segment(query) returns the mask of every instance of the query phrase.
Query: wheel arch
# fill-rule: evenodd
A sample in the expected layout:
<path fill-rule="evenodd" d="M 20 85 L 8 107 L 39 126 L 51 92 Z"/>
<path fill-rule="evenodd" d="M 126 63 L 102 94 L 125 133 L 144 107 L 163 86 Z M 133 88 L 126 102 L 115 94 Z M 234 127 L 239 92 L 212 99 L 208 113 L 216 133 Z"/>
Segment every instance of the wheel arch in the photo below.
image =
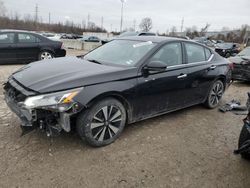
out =
<path fill-rule="evenodd" d="M 97 102 L 106 98 L 113 98 L 117 100 L 122 103 L 125 109 L 127 117 L 127 123 L 133 122 L 132 121 L 133 118 L 132 113 L 132 109 L 133 109 L 131 104 L 130 103 L 121 93 L 113 91 L 109 92 L 103 93 L 97 96 L 96 96 L 87 103 L 86 106 L 88 108 L 92 106 Z"/>

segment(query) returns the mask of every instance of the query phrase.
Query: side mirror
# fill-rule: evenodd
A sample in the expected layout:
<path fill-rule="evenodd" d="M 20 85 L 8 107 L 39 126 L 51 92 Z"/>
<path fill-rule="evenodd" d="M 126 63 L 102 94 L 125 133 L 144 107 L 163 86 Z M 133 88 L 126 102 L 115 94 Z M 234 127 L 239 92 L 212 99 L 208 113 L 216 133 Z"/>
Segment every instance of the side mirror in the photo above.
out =
<path fill-rule="evenodd" d="M 145 74 L 146 73 L 152 73 L 165 71 L 167 67 L 166 63 L 165 63 L 161 61 L 151 61 L 143 68 Z"/>

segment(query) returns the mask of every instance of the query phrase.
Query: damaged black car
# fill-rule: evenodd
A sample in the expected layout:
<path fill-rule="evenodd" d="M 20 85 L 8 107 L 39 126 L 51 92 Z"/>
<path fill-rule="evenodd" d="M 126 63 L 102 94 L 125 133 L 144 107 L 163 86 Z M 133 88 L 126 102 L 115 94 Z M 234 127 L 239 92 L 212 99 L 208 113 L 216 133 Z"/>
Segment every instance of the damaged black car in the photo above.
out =
<path fill-rule="evenodd" d="M 125 125 L 176 110 L 203 103 L 209 108 L 217 107 L 221 98 L 231 79 L 231 68 L 229 62 L 210 49 L 200 44 L 182 39 L 162 37 L 144 37 L 140 36 L 116 39 L 90 52 L 84 56 L 59 58 L 37 62 L 25 66 L 10 76 L 4 87 L 5 100 L 11 110 L 17 114 L 21 120 L 21 128 L 26 129 L 39 128 L 46 131 L 48 136 L 60 133 L 62 131 L 70 132 L 75 126 L 79 136 L 93 146 L 103 146 L 114 142 L 120 135 Z"/>
<path fill-rule="evenodd" d="M 233 69 L 233 73 L 232 78 L 233 80 L 246 81 L 250 81 L 250 47 L 247 47 L 236 56 L 234 57 L 229 58 L 229 62 L 230 60 L 232 62 L 234 67 Z"/>

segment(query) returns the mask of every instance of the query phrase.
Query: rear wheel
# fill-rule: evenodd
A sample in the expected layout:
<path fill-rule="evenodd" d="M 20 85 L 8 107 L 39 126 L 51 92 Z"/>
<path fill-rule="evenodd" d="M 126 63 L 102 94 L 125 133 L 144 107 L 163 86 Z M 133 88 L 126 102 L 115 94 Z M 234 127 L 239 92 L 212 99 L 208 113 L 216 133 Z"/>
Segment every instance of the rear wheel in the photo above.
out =
<path fill-rule="evenodd" d="M 40 61 L 41 60 L 48 59 L 52 59 L 54 57 L 52 53 L 48 51 L 44 51 L 40 52 L 38 57 Z"/>
<path fill-rule="evenodd" d="M 205 104 L 207 107 L 212 109 L 217 107 L 221 99 L 224 92 L 224 84 L 221 82 L 223 81 L 217 80 L 212 86 L 209 93 L 206 101 Z"/>
<path fill-rule="evenodd" d="M 117 100 L 112 98 L 108 98 L 94 104 L 91 108 L 85 111 L 78 116 L 77 123 L 77 129 L 78 133 L 82 139 L 86 140 L 89 145 L 98 147 L 107 145 L 115 141 L 120 135 L 126 123 L 126 112 L 123 105 Z"/>

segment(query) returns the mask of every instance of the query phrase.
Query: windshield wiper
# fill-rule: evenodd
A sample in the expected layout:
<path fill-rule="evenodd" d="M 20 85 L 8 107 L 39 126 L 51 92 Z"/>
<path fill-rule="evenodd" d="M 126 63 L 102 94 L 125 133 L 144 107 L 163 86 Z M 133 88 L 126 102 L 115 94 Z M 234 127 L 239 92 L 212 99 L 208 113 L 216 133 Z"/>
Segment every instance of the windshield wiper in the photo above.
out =
<path fill-rule="evenodd" d="M 87 59 L 87 61 L 92 62 L 98 64 L 103 64 L 97 60 L 93 59 Z"/>

